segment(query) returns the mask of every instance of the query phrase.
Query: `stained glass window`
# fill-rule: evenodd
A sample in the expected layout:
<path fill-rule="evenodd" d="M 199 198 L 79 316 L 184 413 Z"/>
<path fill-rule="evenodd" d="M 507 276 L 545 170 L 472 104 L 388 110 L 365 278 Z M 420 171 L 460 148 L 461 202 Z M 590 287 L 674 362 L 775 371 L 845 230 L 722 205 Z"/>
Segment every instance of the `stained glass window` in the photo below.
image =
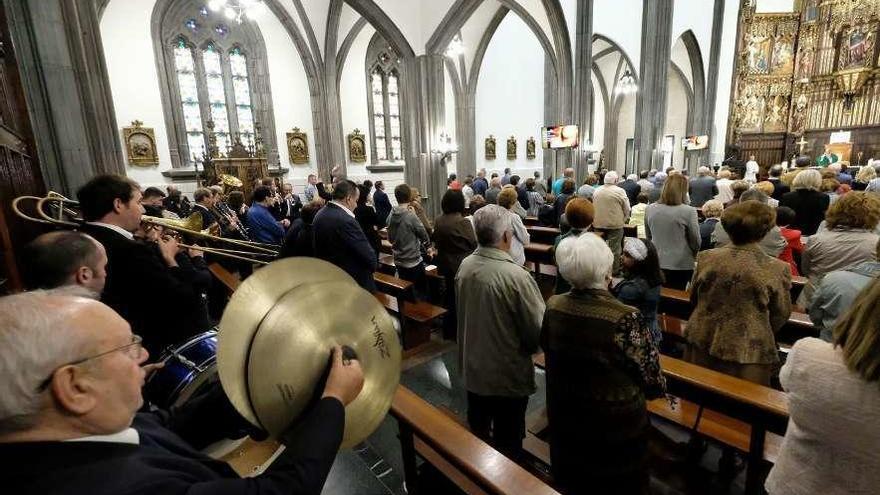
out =
<path fill-rule="evenodd" d="M 254 137 L 254 121 L 246 57 L 237 46 L 231 50 L 229 55 L 232 78 L 234 99 L 236 107 L 236 112 L 238 120 L 239 132 L 244 142 L 252 141 Z"/>
<path fill-rule="evenodd" d="M 211 118 L 213 122 L 217 146 L 221 153 L 225 153 L 230 143 L 230 130 L 223 79 L 223 74 L 220 55 L 213 44 L 208 44 L 203 53 L 203 61 Z"/>
<path fill-rule="evenodd" d="M 179 39 L 174 49 L 175 67 L 180 94 L 184 122 L 189 150 L 189 158 L 192 159 L 193 154 L 200 155 L 204 148 L 204 137 L 194 60 L 191 48 L 187 46 L 185 39 Z"/>
<path fill-rule="evenodd" d="M 391 159 L 396 161 L 402 159 L 399 101 L 398 86 L 398 78 L 396 72 L 392 72 L 388 78 L 387 90 L 388 104 L 388 122 L 390 131 L 391 143 Z"/>

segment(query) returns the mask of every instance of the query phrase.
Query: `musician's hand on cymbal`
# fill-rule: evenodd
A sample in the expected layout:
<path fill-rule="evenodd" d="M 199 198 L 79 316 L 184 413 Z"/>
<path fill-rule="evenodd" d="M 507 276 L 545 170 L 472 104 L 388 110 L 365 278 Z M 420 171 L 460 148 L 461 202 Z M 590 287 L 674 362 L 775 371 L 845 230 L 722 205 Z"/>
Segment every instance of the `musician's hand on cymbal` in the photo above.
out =
<path fill-rule="evenodd" d="M 336 398 L 345 406 L 352 402 L 358 395 L 363 387 L 364 377 L 360 363 L 357 359 L 343 360 L 342 350 L 340 346 L 335 346 L 332 350 L 331 369 L 321 398 L 330 397 Z"/>
<path fill-rule="evenodd" d="M 158 240 L 158 245 L 164 260 L 165 260 L 169 267 L 175 267 L 177 264 L 175 257 L 178 252 L 179 248 L 178 242 L 174 237 L 164 236 Z"/>

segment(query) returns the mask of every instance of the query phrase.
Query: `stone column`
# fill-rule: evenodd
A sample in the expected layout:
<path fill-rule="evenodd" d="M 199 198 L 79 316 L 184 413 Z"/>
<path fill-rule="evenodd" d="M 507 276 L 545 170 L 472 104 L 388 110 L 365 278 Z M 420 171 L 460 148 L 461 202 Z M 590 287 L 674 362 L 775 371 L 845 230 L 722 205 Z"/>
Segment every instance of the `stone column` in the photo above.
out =
<path fill-rule="evenodd" d="M 438 147 L 439 133 L 445 128 L 444 87 L 444 79 L 445 61 L 442 54 L 427 54 L 415 57 L 411 62 L 404 61 L 404 67 L 409 77 L 406 85 L 408 95 L 404 97 L 407 110 L 406 115 L 413 133 L 408 141 L 411 149 L 406 152 L 407 156 L 405 174 L 406 183 L 420 190 L 428 216 L 432 218 L 440 213 L 440 201 L 446 189 L 446 162 L 441 155 L 430 152 Z"/>
<path fill-rule="evenodd" d="M 713 17 L 707 83 L 705 114 L 703 122 L 703 130 L 709 137 L 710 146 L 700 152 L 700 164 L 711 167 L 713 163 L 709 163 L 711 155 L 711 144 L 715 134 L 714 123 L 718 85 L 718 76 L 721 40 L 723 32 L 725 0 L 714 0 Z"/>
<path fill-rule="evenodd" d="M 593 0 L 578 0 L 577 9 L 575 59 L 575 71 L 573 101 L 574 122 L 579 126 L 581 138 L 581 145 L 576 151 L 577 156 L 575 162 L 576 176 L 580 182 L 586 175 L 588 168 L 586 147 L 587 137 L 592 144 L 594 136 L 590 130 L 592 119 L 592 86 L 591 82 L 592 64 L 592 40 Z"/>
<path fill-rule="evenodd" d="M 33 122 L 38 152 L 47 187 L 71 195 L 83 184 L 95 175 L 103 173 L 125 173 L 120 133 L 116 120 L 102 46 L 97 10 L 94 0 L 4 0 L 10 19 L 10 29 L 17 46 L 21 46 L 20 57 L 21 72 Z"/>
<path fill-rule="evenodd" d="M 638 154 L 638 169 L 643 170 L 659 166 L 659 150 L 665 123 L 667 100 L 667 77 L 671 52 L 671 34 L 673 7 L 673 0 L 643 0 L 640 72 L 640 84 L 636 112 L 635 147 Z"/>

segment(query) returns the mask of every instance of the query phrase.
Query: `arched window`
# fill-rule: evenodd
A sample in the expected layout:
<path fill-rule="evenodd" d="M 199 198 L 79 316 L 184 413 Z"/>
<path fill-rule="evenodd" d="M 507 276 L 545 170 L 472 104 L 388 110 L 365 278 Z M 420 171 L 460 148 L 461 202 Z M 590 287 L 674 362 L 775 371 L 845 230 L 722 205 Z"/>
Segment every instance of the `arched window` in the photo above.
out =
<path fill-rule="evenodd" d="M 368 100 L 368 110 L 371 117 L 370 126 L 372 143 L 371 150 L 371 160 L 373 164 L 384 162 L 399 162 L 403 161 L 399 88 L 399 58 L 380 35 L 376 34 L 371 40 L 367 52 L 367 79 L 369 91 Z"/>
<path fill-rule="evenodd" d="M 257 127 L 270 163 L 277 161 L 277 155 L 265 47 L 257 25 L 248 19 L 239 24 L 229 21 L 220 13 L 213 13 L 195 0 L 169 0 L 153 18 L 160 20 L 159 32 L 154 31 L 161 86 L 173 167 L 192 166 L 196 157 L 200 157 L 208 148 L 208 134 L 212 125 L 219 153 L 224 156 L 237 138 L 246 146 L 255 143 Z"/>

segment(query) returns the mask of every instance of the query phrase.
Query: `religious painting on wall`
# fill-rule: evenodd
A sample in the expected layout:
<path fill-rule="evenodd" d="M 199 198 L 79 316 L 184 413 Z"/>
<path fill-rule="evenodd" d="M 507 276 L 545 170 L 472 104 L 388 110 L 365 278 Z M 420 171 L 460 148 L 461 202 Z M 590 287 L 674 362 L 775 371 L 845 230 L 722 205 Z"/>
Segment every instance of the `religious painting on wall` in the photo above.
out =
<path fill-rule="evenodd" d="M 792 72 L 794 64 L 793 49 L 793 40 L 778 40 L 773 44 L 772 57 L 772 63 L 770 72 L 774 74 L 787 74 Z"/>
<path fill-rule="evenodd" d="M 307 135 L 298 128 L 295 127 L 291 132 L 286 133 L 289 157 L 292 164 L 306 164 L 309 160 L 309 156 Z"/>
<path fill-rule="evenodd" d="M 804 17 L 803 19 L 805 23 L 812 23 L 817 21 L 819 15 L 818 4 L 818 0 L 809 0 L 804 7 Z"/>
<path fill-rule="evenodd" d="M 529 137 L 526 144 L 526 159 L 534 159 L 536 156 L 536 143 L 534 137 Z"/>
<path fill-rule="evenodd" d="M 361 163 L 366 162 L 366 146 L 364 136 L 357 128 L 352 133 L 348 135 L 349 160 L 356 163 Z"/>
<path fill-rule="evenodd" d="M 131 126 L 123 128 L 123 138 L 125 145 L 127 158 L 129 165 L 146 166 L 159 165 L 158 155 L 156 149 L 154 129 L 142 127 L 143 122 L 136 120 L 131 123 Z"/>
<path fill-rule="evenodd" d="M 517 156 L 517 144 L 516 139 L 513 135 L 507 140 L 506 155 L 508 160 L 515 160 Z"/>
<path fill-rule="evenodd" d="M 485 139 L 485 159 L 496 159 L 496 138 L 492 135 Z"/>
<path fill-rule="evenodd" d="M 769 62 L 771 51 L 772 39 L 767 36 L 752 35 L 749 40 L 746 49 L 748 55 L 747 58 L 748 72 L 755 74 L 766 74 L 769 70 Z"/>
<path fill-rule="evenodd" d="M 874 53 L 875 36 L 875 32 L 868 32 L 866 27 L 856 27 L 843 34 L 840 53 L 839 64 L 839 69 L 863 67 L 871 66 Z"/>

